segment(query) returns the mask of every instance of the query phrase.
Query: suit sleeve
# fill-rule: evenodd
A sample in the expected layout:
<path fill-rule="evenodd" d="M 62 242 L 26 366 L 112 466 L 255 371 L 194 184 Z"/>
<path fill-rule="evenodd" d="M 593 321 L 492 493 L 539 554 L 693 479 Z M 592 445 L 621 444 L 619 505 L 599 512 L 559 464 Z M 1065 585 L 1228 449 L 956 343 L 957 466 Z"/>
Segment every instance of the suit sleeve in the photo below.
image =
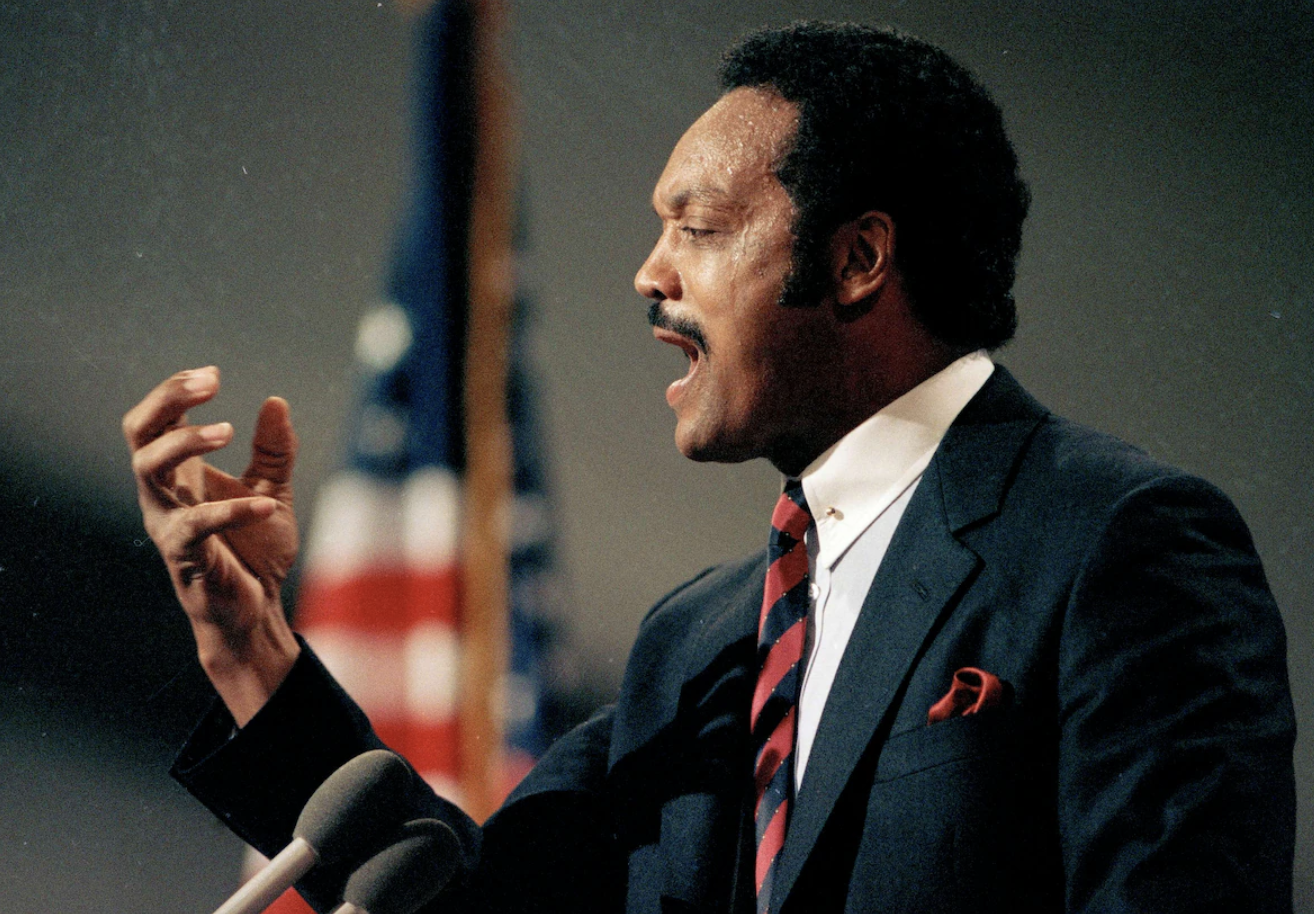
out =
<path fill-rule="evenodd" d="M 1245 525 L 1226 498 L 1201 480 L 1179 476 L 1143 485 L 1119 501 L 1077 577 L 1065 615 L 1059 655 L 1059 816 L 1070 912 L 1290 912 L 1294 834 L 1293 713 L 1287 677 L 1282 623 Z"/>
<path fill-rule="evenodd" d="M 435 817 L 450 825 L 460 841 L 462 859 L 458 875 L 429 910 L 447 912 L 512 912 L 546 910 L 610 911 L 618 882 L 613 865 L 613 841 L 604 782 L 611 713 L 606 709 L 558 742 L 483 828 L 416 778 L 407 804 L 413 817 Z M 363 713 L 304 644 L 300 659 L 272 699 L 247 726 L 236 732 L 231 718 L 217 701 L 174 762 L 173 776 L 237 834 L 266 856 L 273 856 L 290 842 L 292 830 L 305 802 L 333 771 L 362 752 L 383 747 Z M 318 911 L 331 911 L 338 903 L 351 867 L 321 865 L 297 884 L 298 891 Z"/>

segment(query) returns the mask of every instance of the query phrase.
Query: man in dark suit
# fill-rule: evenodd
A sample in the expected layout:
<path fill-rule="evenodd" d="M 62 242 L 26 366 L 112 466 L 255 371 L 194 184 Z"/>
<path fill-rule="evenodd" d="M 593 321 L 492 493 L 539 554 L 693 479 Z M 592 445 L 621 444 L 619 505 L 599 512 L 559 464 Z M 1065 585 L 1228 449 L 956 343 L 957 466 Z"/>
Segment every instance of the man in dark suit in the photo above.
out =
<path fill-rule="evenodd" d="M 447 820 L 462 839 L 466 867 L 433 910 L 497 911 L 1275 911 L 1290 910 L 1294 821 L 1293 724 L 1281 623 L 1244 524 L 1218 490 L 1115 441 L 1052 416 L 984 354 L 1009 339 L 1015 322 L 1010 289 L 1028 199 L 996 106 L 970 76 L 936 48 L 873 28 L 804 25 L 755 35 L 727 56 L 724 96 L 681 138 L 653 194 L 663 233 L 636 278 L 658 338 L 687 352 L 690 370 L 668 389 L 680 451 L 697 460 L 768 459 L 788 477 L 768 554 L 705 572 L 658 603 L 642 625 L 617 703 L 561 740 L 483 828 L 418 786 L 415 810 Z M 165 557 L 221 702 L 182 752 L 175 773 L 242 836 L 268 853 L 280 849 L 304 800 L 334 767 L 378 743 L 362 714 L 285 624 L 277 593 L 296 549 L 288 486 L 295 446 L 284 403 L 270 400 L 260 415 L 253 468 L 239 482 L 203 466 L 200 457 L 230 440 L 230 426 L 186 426 L 184 411 L 215 396 L 218 374 L 207 368 L 167 380 L 125 418 L 148 529 Z M 327 866 L 300 887 L 323 910 L 335 904 L 345 873 Z"/>

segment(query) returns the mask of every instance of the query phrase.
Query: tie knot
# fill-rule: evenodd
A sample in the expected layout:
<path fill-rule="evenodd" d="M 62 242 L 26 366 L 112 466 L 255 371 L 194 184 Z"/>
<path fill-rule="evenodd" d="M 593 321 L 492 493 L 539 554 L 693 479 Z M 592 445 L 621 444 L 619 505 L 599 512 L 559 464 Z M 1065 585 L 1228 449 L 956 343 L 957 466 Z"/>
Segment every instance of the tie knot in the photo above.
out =
<path fill-rule="evenodd" d="M 793 542 L 801 542 L 812 521 L 812 515 L 806 501 L 800 479 L 789 478 L 773 512 L 772 523 L 773 529 Z"/>

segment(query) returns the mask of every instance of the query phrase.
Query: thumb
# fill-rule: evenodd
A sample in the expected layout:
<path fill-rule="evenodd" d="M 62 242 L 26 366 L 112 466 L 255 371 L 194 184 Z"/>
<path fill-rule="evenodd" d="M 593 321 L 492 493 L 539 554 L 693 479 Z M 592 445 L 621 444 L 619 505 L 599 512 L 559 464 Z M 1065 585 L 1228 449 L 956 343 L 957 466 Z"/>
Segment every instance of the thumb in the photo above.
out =
<path fill-rule="evenodd" d="M 278 397 L 270 397 L 263 404 L 257 419 L 252 446 L 252 457 L 243 479 L 259 492 L 262 487 L 261 482 L 281 487 L 290 483 L 298 445 L 297 439 L 291 423 L 290 408 L 286 400 Z"/>

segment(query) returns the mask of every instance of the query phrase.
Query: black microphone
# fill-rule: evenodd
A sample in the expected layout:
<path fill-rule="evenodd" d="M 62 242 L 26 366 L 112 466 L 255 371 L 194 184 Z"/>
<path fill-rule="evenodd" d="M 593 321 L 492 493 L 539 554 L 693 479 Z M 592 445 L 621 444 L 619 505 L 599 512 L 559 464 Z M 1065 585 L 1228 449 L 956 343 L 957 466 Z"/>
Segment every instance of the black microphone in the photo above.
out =
<path fill-rule="evenodd" d="M 454 874 L 460 857 L 460 846 L 455 834 L 447 825 L 436 819 L 417 819 L 405 824 L 392 844 L 361 865 L 346 882 L 343 902 L 332 914 L 412 914 L 439 894 Z"/>
<path fill-rule="evenodd" d="M 363 857 L 375 851 L 405 817 L 408 788 L 412 777 L 409 767 L 395 754 L 386 750 L 372 750 L 356 757 L 335 771 L 308 800 L 294 827 L 292 843 L 270 861 L 269 865 L 241 887 L 215 914 L 259 914 L 318 863 Z"/>

